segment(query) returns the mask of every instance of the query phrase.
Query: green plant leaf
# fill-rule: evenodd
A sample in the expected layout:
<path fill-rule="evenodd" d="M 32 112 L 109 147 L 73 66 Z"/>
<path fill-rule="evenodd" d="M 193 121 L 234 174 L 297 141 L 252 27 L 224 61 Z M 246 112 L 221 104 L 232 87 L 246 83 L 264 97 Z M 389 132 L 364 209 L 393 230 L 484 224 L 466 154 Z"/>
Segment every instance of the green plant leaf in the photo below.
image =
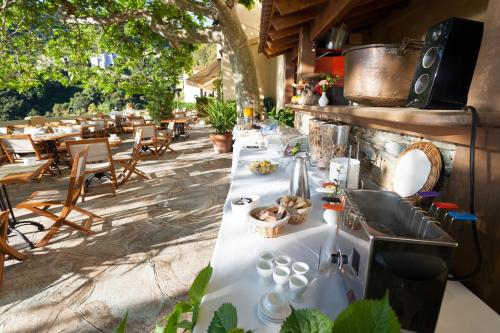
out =
<path fill-rule="evenodd" d="M 280 333 L 331 333 L 332 331 L 333 323 L 330 318 L 318 310 L 312 309 L 307 309 L 295 310 L 292 306 L 292 312 L 290 316 L 284 321 L 281 327 Z"/>
<path fill-rule="evenodd" d="M 208 333 L 227 333 L 229 332 L 237 327 L 237 313 L 236 309 L 233 304 L 228 303 L 224 303 L 219 307 L 217 311 L 214 312 L 214 315 L 208 329 Z"/>
<path fill-rule="evenodd" d="M 128 310 L 125 315 L 120 322 L 119 326 L 114 330 L 114 333 L 125 333 L 126 329 L 126 327 L 128 319 Z"/>
<path fill-rule="evenodd" d="M 176 333 L 177 327 L 181 321 L 182 318 L 182 314 L 188 312 L 192 311 L 192 305 L 185 301 L 181 301 L 176 304 L 170 313 L 167 317 L 167 322 L 165 326 L 161 327 L 157 326 L 155 332 L 156 333 Z"/>
<path fill-rule="evenodd" d="M 333 332 L 336 333 L 396 333 L 400 332 L 400 325 L 396 315 L 389 303 L 388 294 L 387 292 L 382 300 L 364 300 L 353 303 L 343 311 L 338 316 L 334 323 Z"/>
<path fill-rule="evenodd" d="M 192 304 L 200 304 L 201 300 L 204 295 L 213 271 L 213 268 L 209 265 L 199 272 L 194 281 L 188 293 Z"/>

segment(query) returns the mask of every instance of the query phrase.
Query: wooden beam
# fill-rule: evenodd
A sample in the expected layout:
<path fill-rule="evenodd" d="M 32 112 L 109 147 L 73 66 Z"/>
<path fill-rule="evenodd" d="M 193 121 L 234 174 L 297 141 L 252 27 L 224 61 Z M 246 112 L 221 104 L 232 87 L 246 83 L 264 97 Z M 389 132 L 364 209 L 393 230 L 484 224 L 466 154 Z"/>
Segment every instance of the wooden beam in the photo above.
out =
<path fill-rule="evenodd" d="M 295 63 L 295 67 L 296 67 L 298 56 L 298 45 L 295 45 L 295 46 L 292 51 L 292 61 L 296 62 Z"/>
<path fill-rule="evenodd" d="M 299 36 L 297 35 L 293 36 L 281 39 L 272 41 L 269 40 L 268 39 L 267 44 L 271 49 L 273 48 L 277 48 L 282 46 L 285 45 L 298 42 L 298 40 Z"/>
<path fill-rule="evenodd" d="M 293 95 L 293 87 L 292 85 L 295 81 L 296 62 L 294 62 L 293 55 L 293 50 L 290 50 L 285 53 L 284 72 L 285 73 L 284 92 L 283 98 L 284 100 L 282 104 L 283 106 L 288 103 L 290 103 Z"/>
<path fill-rule="evenodd" d="M 310 9 L 305 11 L 292 14 L 284 16 L 274 16 L 270 18 L 271 24 L 275 30 L 279 31 L 280 30 L 286 29 L 294 26 L 298 26 L 302 24 L 312 20 L 317 16 L 317 12 L 315 8 Z"/>
<path fill-rule="evenodd" d="M 278 31 L 274 30 L 269 30 L 268 35 L 273 41 L 277 39 L 281 39 L 287 37 L 299 34 L 300 30 L 300 26 L 295 26 L 290 28 Z"/>
<path fill-rule="evenodd" d="M 293 48 L 296 44 L 296 42 L 295 42 L 288 44 L 280 46 L 281 47 L 272 48 L 266 47 L 267 53 L 270 56 L 274 56 L 278 53 L 293 49 Z"/>
<path fill-rule="evenodd" d="M 315 40 L 320 37 L 329 29 L 334 25 L 340 22 L 349 12 L 353 7 L 355 7 L 360 0 L 330 0 L 326 8 L 323 8 L 321 14 L 317 16 L 312 27 L 311 32 L 311 40 Z"/>
<path fill-rule="evenodd" d="M 356 16 L 351 18 L 347 18 L 344 22 L 347 27 L 347 31 L 351 32 L 352 31 L 360 29 L 360 28 L 368 26 L 376 21 L 386 17 L 390 14 L 390 9 L 384 8 L 378 10 L 360 15 L 356 15 Z"/>
<path fill-rule="evenodd" d="M 363 14 L 373 12 L 387 7 L 391 7 L 395 5 L 399 5 L 404 2 L 406 6 L 409 2 L 409 0 L 378 0 L 354 7 L 348 14 L 345 18 L 346 20 Z"/>
<path fill-rule="evenodd" d="M 298 55 L 297 70 L 298 78 L 301 78 L 302 74 L 314 73 L 315 67 L 315 62 L 316 54 L 313 50 L 313 44 L 310 38 L 310 25 L 302 25 L 300 30 L 298 48 Z"/>
<path fill-rule="evenodd" d="M 300 0 L 275 0 L 274 4 L 281 16 L 287 15 L 293 13 L 315 6 L 322 3 L 326 2 L 328 0 L 306 0 L 308 1 Z"/>

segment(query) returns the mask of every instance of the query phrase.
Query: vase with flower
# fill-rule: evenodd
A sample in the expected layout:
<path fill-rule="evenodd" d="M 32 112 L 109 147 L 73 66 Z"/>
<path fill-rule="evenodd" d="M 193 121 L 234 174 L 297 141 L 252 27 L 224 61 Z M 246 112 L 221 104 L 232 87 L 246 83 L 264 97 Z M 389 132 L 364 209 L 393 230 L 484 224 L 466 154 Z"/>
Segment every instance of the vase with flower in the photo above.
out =
<path fill-rule="evenodd" d="M 326 95 L 326 93 L 327 89 L 332 87 L 341 79 L 340 76 L 336 75 L 336 76 L 327 75 L 325 78 L 319 81 L 316 87 L 317 92 L 321 95 L 318 102 L 320 106 L 324 106 L 328 105 L 330 101 L 329 100 Z"/>

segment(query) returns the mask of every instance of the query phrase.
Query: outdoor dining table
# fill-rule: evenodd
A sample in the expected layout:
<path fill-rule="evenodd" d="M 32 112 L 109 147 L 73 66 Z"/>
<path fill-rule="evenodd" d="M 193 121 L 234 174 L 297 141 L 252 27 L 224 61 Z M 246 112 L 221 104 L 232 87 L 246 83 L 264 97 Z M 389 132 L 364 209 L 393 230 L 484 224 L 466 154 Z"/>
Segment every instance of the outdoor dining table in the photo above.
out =
<path fill-rule="evenodd" d="M 177 138 L 181 137 L 185 138 L 189 137 L 189 135 L 186 131 L 186 124 L 194 120 L 194 117 L 181 117 L 177 118 L 171 118 L 162 120 L 161 123 L 164 128 L 167 129 L 169 124 L 172 123 L 173 125 L 173 129 L 174 137 Z"/>
<path fill-rule="evenodd" d="M 57 169 L 60 174 L 59 163 L 60 159 L 57 147 L 57 140 L 72 137 L 79 136 L 80 134 L 78 131 L 73 133 L 47 133 L 42 135 L 38 135 L 32 136 L 32 141 L 43 144 L 44 148 L 47 153 L 51 155 L 52 161 L 51 168 Z"/>
<path fill-rule="evenodd" d="M 21 232 L 16 228 L 20 225 L 25 224 L 29 224 L 37 227 L 39 231 L 44 231 L 44 226 L 39 223 L 31 221 L 17 221 L 13 208 L 8 195 L 7 186 L 8 185 L 29 182 L 38 176 L 53 163 L 52 159 L 36 161 L 34 165 L 30 166 L 27 166 L 22 163 L 11 163 L 0 165 L 0 183 L 1 187 L 0 192 L 0 207 L 2 211 L 9 210 L 10 214 L 9 227 L 9 233 L 13 231 L 20 235 L 29 246 L 30 248 L 34 248 L 33 243 Z"/>

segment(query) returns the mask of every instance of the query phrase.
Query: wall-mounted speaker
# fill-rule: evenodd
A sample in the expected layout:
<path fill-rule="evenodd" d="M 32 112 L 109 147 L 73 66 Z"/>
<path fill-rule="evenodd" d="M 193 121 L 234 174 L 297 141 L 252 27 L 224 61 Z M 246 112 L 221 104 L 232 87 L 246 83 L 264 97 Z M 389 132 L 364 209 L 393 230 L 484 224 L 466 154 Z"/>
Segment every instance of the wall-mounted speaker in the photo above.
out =
<path fill-rule="evenodd" d="M 407 105 L 413 107 L 434 109 L 432 108 L 459 109 L 467 105 L 467 97 L 480 47 L 483 31 L 483 23 L 459 18 L 450 18 L 430 28 L 426 36 L 425 41 L 407 101 Z"/>

